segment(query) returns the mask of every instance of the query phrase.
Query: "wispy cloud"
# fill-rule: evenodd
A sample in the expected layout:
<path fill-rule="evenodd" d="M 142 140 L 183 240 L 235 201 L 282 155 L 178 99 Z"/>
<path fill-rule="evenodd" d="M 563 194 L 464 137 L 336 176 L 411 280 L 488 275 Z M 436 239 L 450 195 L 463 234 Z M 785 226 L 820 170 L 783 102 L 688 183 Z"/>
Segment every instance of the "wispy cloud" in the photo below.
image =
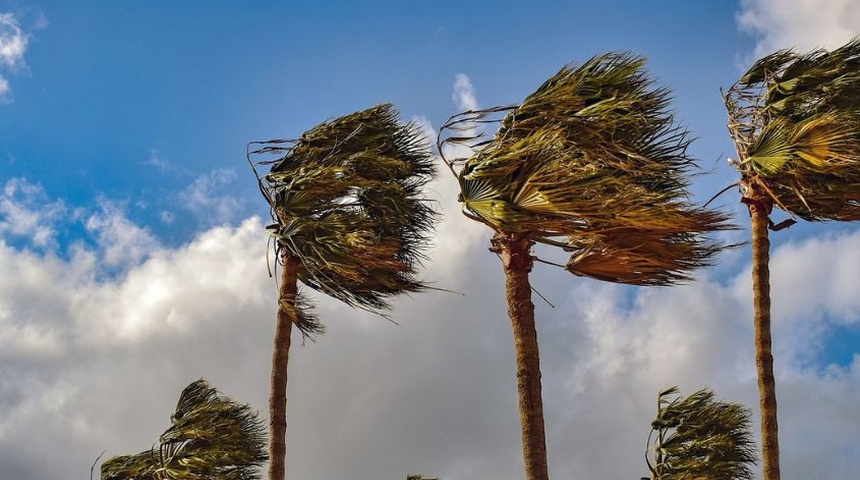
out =
<path fill-rule="evenodd" d="M 6 99 L 11 88 L 9 83 L 3 74 L 4 71 L 17 71 L 25 66 L 24 56 L 28 45 L 29 37 L 20 27 L 18 19 L 11 13 L 0 13 L 0 100 Z"/>
<path fill-rule="evenodd" d="M 103 198 L 99 200 L 100 211 L 89 216 L 85 223 L 86 230 L 94 235 L 104 264 L 112 268 L 138 264 L 152 253 L 158 246 L 158 241 L 148 230 L 135 224 L 126 217 L 124 204 Z"/>
<path fill-rule="evenodd" d="M 854 0 L 743 0 L 737 17 L 740 28 L 758 37 L 758 42 L 753 56 L 757 58 L 780 49 L 793 48 L 803 51 L 818 48 L 835 48 L 847 42 L 860 31 L 860 4 Z"/>
<path fill-rule="evenodd" d="M 243 204 L 240 198 L 230 187 L 234 185 L 237 177 L 236 173 L 233 169 L 219 168 L 199 176 L 189 185 L 179 192 L 178 198 L 182 208 L 199 218 L 206 220 L 207 226 L 234 220 L 241 209 Z"/>
<path fill-rule="evenodd" d="M 67 213 L 67 209 L 62 201 L 50 201 L 41 185 L 31 183 L 24 179 L 14 178 L 6 181 L 0 194 L 0 235 L 5 236 L 10 235 L 24 240 L 26 244 L 39 248 L 45 248 L 54 247 L 56 240 L 56 222 Z"/>
<path fill-rule="evenodd" d="M 477 101 L 475 89 L 470 79 L 466 74 L 460 73 L 455 76 L 454 87 L 452 98 L 455 104 L 459 109 L 464 111 L 471 110 L 479 110 L 479 105 Z"/>

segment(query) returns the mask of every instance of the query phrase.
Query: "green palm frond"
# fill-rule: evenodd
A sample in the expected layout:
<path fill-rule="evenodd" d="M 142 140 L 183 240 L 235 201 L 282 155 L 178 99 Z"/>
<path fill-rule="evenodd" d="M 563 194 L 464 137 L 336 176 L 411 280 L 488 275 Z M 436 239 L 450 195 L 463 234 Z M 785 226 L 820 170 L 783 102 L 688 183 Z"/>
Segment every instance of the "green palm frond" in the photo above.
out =
<path fill-rule="evenodd" d="M 529 234 L 534 240 L 574 251 L 567 267 L 574 273 L 624 283 L 664 285 L 688 279 L 691 269 L 710 264 L 720 245 L 706 238 L 710 232 L 731 228 L 726 216 L 691 205 L 687 192 L 687 175 L 696 165 L 686 151 L 690 141 L 689 133 L 676 123 L 669 109 L 670 91 L 653 85 L 646 74 L 643 58 L 624 53 L 612 53 L 592 58 L 580 66 L 567 65 L 518 105 L 459 114 L 451 118 L 440 130 L 439 151 L 449 144 L 473 145 L 475 153 L 470 158 L 445 160 L 459 180 L 464 213 L 498 232 Z M 480 134 L 480 125 L 494 121 L 501 124 L 491 140 Z M 673 255 L 650 262 L 647 258 Z"/>
<path fill-rule="evenodd" d="M 762 58 L 726 93 L 725 100 L 729 115 L 729 129 L 740 157 L 736 165 L 745 179 L 757 178 L 773 196 L 774 203 L 792 214 L 808 220 L 860 220 L 860 94 L 860 39 L 856 39 L 833 51 L 818 50 L 805 54 L 784 50 Z"/>
<path fill-rule="evenodd" d="M 378 312 L 388 309 L 388 298 L 399 293 L 417 291 L 426 287 L 415 277 L 437 215 L 421 195 L 421 188 L 435 175 L 435 166 L 426 144 L 416 125 L 399 123 L 396 110 L 390 105 L 385 104 L 325 122 L 304 133 L 299 139 L 255 142 L 257 149 L 249 152 L 249 160 L 273 155 L 277 158 L 255 162 L 251 165 L 271 165 L 271 171 L 259 178 L 261 190 L 271 206 L 275 222 L 269 228 L 281 252 L 300 258 L 299 279 L 308 286 L 354 306 Z"/>
<path fill-rule="evenodd" d="M 658 413 L 651 426 L 652 430 L 649 440 L 649 454 L 647 458 L 652 480 L 687 480 L 698 479 L 721 480 L 750 480 L 754 478 L 752 467 L 756 462 L 755 445 L 750 429 L 750 411 L 741 405 L 715 400 L 711 390 L 701 390 L 686 397 L 681 397 L 676 386 L 661 392 L 658 397 Z"/>
<path fill-rule="evenodd" d="M 220 394 L 202 378 L 186 387 L 181 394 L 176 410 L 171 417 L 172 426 L 160 436 L 158 444 L 149 450 L 135 455 L 115 457 L 104 462 L 102 466 L 102 480 L 253 480 L 260 478 L 258 467 L 267 460 L 264 428 L 256 413 L 246 405 L 238 403 Z"/>

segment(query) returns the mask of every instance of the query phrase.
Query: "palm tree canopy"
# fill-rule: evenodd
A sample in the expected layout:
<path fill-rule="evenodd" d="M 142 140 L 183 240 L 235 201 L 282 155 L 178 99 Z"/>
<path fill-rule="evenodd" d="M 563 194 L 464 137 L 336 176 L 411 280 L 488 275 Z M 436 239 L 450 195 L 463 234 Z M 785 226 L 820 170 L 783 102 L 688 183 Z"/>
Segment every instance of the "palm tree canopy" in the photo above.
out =
<path fill-rule="evenodd" d="M 420 195 L 420 189 L 435 175 L 435 166 L 427 145 L 415 124 L 401 124 L 392 105 L 384 104 L 319 124 L 295 140 L 278 140 L 251 143 L 257 148 L 249 153 L 249 159 L 275 156 L 275 160 L 261 160 L 251 165 L 271 164 L 270 171 L 259 179 L 262 192 L 271 206 L 275 223 L 269 227 L 279 249 L 300 259 L 299 279 L 308 286 L 354 306 L 380 311 L 388 308 L 388 297 L 404 292 L 413 292 L 426 287 L 415 276 L 435 220 L 435 212 Z"/>
<path fill-rule="evenodd" d="M 856 39 L 833 51 L 817 50 L 803 55 L 784 49 L 758 60 L 727 92 L 725 100 L 729 116 L 729 129 L 740 157 L 735 164 L 745 179 L 757 178 L 777 206 L 796 216 L 809 220 L 860 220 L 860 92 L 860 39 Z"/>
<path fill-rule="evenodd" d="M 102 480 L 254 480 L 260 478 L 258 467 L 267 460 L 264 426 L 250 407 L 236 402 L 220 394 L 203 379 L 191 384 L 182 391 L 175 413 L 171 416 L 172 425 L 160 436 L 158 443 L 149 450 L 133 455 L 113 457 L 102 464 Z"/>
<path fill-rule="evenodd" d="M 649 440 L 656 435 L 650 447 L 651 458 L 647 457 L 653 480 L 684 480 L 704 478 L 711 480 L 751 480 L 753 476 L 752 465 L 756 463 L 755 444 L 750 429 L 750 411 L 739 404 L 717 401 L 712 391 L 704 389 L 685 397 L 681 397 L 676 386 L 660 393 L 658 397 L 658 413 L 652 424 L 652 431 Z"/>
<path fill-rule="evenodd" d="M 593 58 L 579 66 L 567 65 L 518 105 L 467 112 L 452 117 L 440 130 L 439 150 L 447 144 L 464 144 L 478 151 L 470 157 L 445 161 L 459 179 L 464 213 L 498 232 L 526 234 L 536 241 L 558 246 L 574 253 L 565 267 L 572 273 L 620 283 L 665 285 L 689 279 L 688 271 L 709 264 L 720 247 L 703 234 L 730 227 L 724 214 L 692 206 L 688 200 L 686 174 L 696 165 L 686 152 L 690 141 L 689 133 L 677 124 L 668 108 L 670 97 L 668 89 L 653 86 L 644 68 L 644 59 L 625 53 L 611 53 Z M 475 124 L 501 122 L 492 140 L 468 133 Z"/>

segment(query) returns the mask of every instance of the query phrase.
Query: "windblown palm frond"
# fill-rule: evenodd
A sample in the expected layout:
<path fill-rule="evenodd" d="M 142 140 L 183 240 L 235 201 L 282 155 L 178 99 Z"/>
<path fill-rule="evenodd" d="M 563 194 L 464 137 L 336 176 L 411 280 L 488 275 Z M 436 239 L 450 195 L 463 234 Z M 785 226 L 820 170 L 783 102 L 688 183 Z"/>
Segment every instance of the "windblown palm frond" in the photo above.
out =
<path fill-rule="evenodd" d="M 690 141 L 688 132 L 676 124 L 668 108 L 670 97 L 666 88 L 655 88 L 647 77 L 643 59 L 621 52 L 595 57 L 578 67 L 567 65 L 519 105 L 465 113 L 451 118 L 440 130 L 440 151 L 448 144 L 466 144 L 478 151 L 468 159 L 445 160 L 460 182 L 464 214 L 499 232 L 528 234 L 532 239 L 574 251 L 567 267 L 573 273 L 621 283 L 664 285 L 686 280 L 693 269 L 710 264 L 721 245 L 707 238 L 706 234 L 731 227 L 723 214 L 693 206 L 688 200 L 686 175 L 696 166 L 686 152 Z M 479 135 L 468 136 L 468 128 L 495 120 L 502 124 L 490 141 Z"/>
<path fill-rule="evenodd" d="M 756 464 L 755 445 L 750 429 L 750 411 L 741 405 L 714 400 L 713 391 L 701 390 L 686 397 L 680 396 L 677 387 L 661 392 L 658 397 L 658 413 L 652 424 L 652 431 L 649 437 L 649 454 L 647 458 L 652 480 L 688 480 L 697 479 L 720 480 L 751 480 L 753 476 L 752 465 Z"/>
<path fill-rule="evenodd" d="M 102 480 L 254 480 L 260 478 L 258 467 L 267 460 L 265 431 L 255 412 L 248 407 L 221 395 L 202 378 L 183 389 L 175 412 L 171 417 L 172 426 L 161 435 L 156 446 L 137 455 L 113 457 L 102 464 Z"/>
<path fill-rule="evenodd" d="M 745 180 L 760 182 L 775 204 L 790 213 L 807 220 L 860 220 L 860 94 L 860 39 L 856 39 L 833 51 L 818 50 L 803 55 L 784 50 L 762 58 L 726 93 L 725 100 L 729 116 L 729 129 L 740 157 L 736 164 Z"/>
<path fill-rule="evenodd" d="M 299 279 L 306 285 L 349 304 L 378 312 L 387 309 L 389 297 L 398 293 L 420 291 L 424 286 L 416 277 L 417 268 L 422 258 L 435 218 L 433 210 L 420 195 L 420 189 L 435 175 L 435 166 L 422 136 L 414 124 L 399 124 L 394 106 L 385 104 L 325 122 L 304 133 L 299 139 L 252 143 L 259 148 L 249 152 L 249 159 L 276 156 L 274 160 L 252 161 L 252 165 L 271 165 L 271 170 L 259 179 L 262 192 L 272 208 L 274 223 L 269 228 L 280 249 L 300 259 Z"/>

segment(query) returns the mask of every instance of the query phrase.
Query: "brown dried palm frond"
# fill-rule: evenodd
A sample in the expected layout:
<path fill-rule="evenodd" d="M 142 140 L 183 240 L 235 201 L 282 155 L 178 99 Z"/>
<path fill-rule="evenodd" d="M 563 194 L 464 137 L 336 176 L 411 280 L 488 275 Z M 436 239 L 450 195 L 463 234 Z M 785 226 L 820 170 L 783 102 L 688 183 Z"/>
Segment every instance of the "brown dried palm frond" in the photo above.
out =
<path fill-rule="evenodd" d="M 102 466 L 101 480 L 255 480 L 260 478 L 259 466 L 266 461 L 266 440 L 263 425 L 256 414 L 249 406 L 238 403 L 220 394 L 203 379 L 191 384 L 183 390 L 175 412 L 171 417 L 172 426 L 160 436 L 158 443 L 149 450 L 135 455 L 114 457 L 105 461 Z"/>
<path fill-rule="evenodd" d="M 755 443 L 750 428 L 750 411 L 740 404 L 716 401 L 712 391 L 704 389 L 685 397 L 680 395 L 676 386 L 660 393 L 658 397 L 658 411 L 649 436 L 649 450 L 646 458 L 652 480 L 687 480 L 698 479 L 721 480 L 750 480 L 754 478 L 752 467 L 757 461 Z"/>
<path fill-rule="evenodd" d="M 833 51 L 818 50 L 803 55 L 784 49 L 758 60 L 724 96 L 729 118 L 729 130 L 735 143 L 739 158 L 735 165 L 745 180 L 757 179 L 773 197 L 774 204 L 805 220 L 860 220 L 860 93 L 860 39 L 856 39 Z"/>
<path fill-rule="evenodd" d="M 388 308 L 388 298 L 399 293 L 418 291 L 426 287 L 415 275 L 425 252 L 436 216 L 428 201 L 421 196 L 421 188 L 435 175 L 435 166 L 424 139 L 415 124 L 401 124 L 392 105 L 384 104 L 325 122 L 304 133 L 299 139 L 251 143 L 248 155 L 253 166 L 272 165 L 270 171 L 258 179 L 264 196 L 271 206 L 274 223 L 269 228 L 281 253 L 297 257 L 301 262 L 299 278 L 304 284 L 353 306 L 364 308 L 378 313 Z"/>
<path fill-rule="evenodd" d="M 463 144 L 474 148 L 470 158 L 444 159 L 459 181 L 465 214 L 499 232 L 527 233 L 535 240 L 574 251 L 567 267 L 574 273 L 622 283 L 665 285 L 688 279 L 691 270 L 710 264 L 721 246 L 707 234 L 732 227 L 724 214 L 692 205 L 687 192 L 688 175 L 696 166 L 686 150 L 691 140 L 687 131 L 676 123 L 668 108 L 670 97 L 667 89 L 653 86 L 647 75 L 643 59 L 626 53 L 612 53 L 592 58 L 580 66 L 565 66 L 519 105 L 458 114 L 443 125 L 437 145 L 444 155 L 446 144 Z M 477 124 L 500 122 L 494 137 L 470 134 Z"/>

